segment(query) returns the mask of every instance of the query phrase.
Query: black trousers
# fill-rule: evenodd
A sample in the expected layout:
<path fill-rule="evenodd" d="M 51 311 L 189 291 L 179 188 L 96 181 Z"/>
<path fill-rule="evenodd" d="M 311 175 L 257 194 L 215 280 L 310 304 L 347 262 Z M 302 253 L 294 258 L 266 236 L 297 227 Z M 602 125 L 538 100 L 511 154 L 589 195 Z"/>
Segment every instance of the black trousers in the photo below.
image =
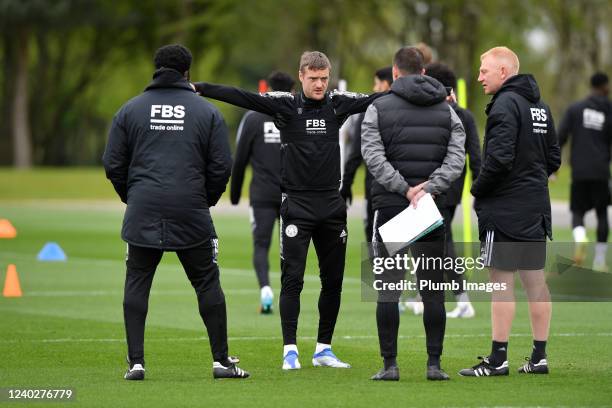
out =
<path fill-rule="evenodd" d="M 269 251 L 274 225 L 279 216 L 280 206 L 252 206 L 250 219 L 252 228 L 253 242 L 254 247 L 253 252 L 253 264 L 260 288 L 265 286 L 269 286 Z"/>
<path fill-rule="evenodd" d="M 444 219 L 444 223 L 446 240 L 446 256 L 452 258 L 456 258 L 456 253 L 454 247 L 454 241 L 452 233 L 452 222 L 456 210 L 456 206 L 451 206 L 447 207 L 441 208 L 441 213 Z M 457 273 L 452 269 L 445 269 L 446 278 L 448 282 L 454 282 L 458 285 L 459 289 L 452 291 L 456 296 L 464 292 L 463 287 L 464 274 Z"/>
<path fill-rule="evenodd" d="M 197 295 L 199 311 L 207 330 L 211 349 L 214 361 L 225 362 L 228 356 L 226 307 L 224 294 L 220 285 L 219 270 L 216 261 L 217 239 L 198 247 L 175 251 Z M 128 355 L 130 362 L 144 364 L 144 340 L 145 324 L 148 308 L 148 301 L 153 278 L 157 267 L 163 255 L 164 250 L 140 247 L 129 244 L 126 262 L 127 267 L 123 305 L 128 347 Z"/>
<path fill-rule="evenodd" d="M 372 233 L 373 231 L 373 225 L 374 211 L 372 207 L 372 203 L 371 198 L 367 194 L 365 201 L 365 210 L 364 223 L 366 242 L 371 243 L 373 237 Z"/>
<path fill-rule="evenodd" d="M 381 356 L 385 358 L 397 357 L 397 340 L 400 321 L 398 303 L 402 291 L 381 291 L 377 302 L 376 317 Z M 442 354 L 446 320 L 446 313 L 444 303 L 444 290 L 436 290 L 424 289 L 419 291 L 424 305 L 423 320 L 426 336 L 426 346 L 428 355 L 438 356 Z M 410 246 L 411 257 L 436 258 L 444 258 L 446 245 L 444 227 L 439 227 Z M 444 270 L 431 265 L 428 269 L 420 268 L 416 272 L 416 282 L 419 286 L 421 281 L 426 280 L 438 285 L 444 281 Z M 377 210 L 375 214 L 374 228 L 376 229 L 405 209 L 405 207 L 386 207 Z M 391 272 L 392 280 L 399 281 L 405 278 L 405 271 L 401 270 Z M 374 245 L 380 246 L 380 235 L 376 231 L 376 241 Z"/>
<path fill-rule="evenodd" d="M 284 344 L 296 344 L 296 336 L 300 306 L 300 294 L 303 287 L 305 266 L 309 245 L 312 240 L 318 258 L 321 287 L 318 304 L 319 316 L 318 343 L 331 344 L 333 334 L 340 306 L 342 285 L 344 272 L 347 236 L 346 221 L 346 204 L 337 191 L 331 192 L 305 192 L 284 194 L 280 212 L 281 246 L 281 289 L 279 303 Z"/>
<path fill-rule="evenodd" d="M 611 203 L 612 199 L 608 180 L 576 180 L 571 182 L 570 203 L 570 208 L 572 212 L 572 228 L 584 225 L 584 217 L 586 212 L 593 208 L 595 209 L 597 218 L 597 242 L 607 242 L 609 233 L 609 224 L 607 208 Z"/>

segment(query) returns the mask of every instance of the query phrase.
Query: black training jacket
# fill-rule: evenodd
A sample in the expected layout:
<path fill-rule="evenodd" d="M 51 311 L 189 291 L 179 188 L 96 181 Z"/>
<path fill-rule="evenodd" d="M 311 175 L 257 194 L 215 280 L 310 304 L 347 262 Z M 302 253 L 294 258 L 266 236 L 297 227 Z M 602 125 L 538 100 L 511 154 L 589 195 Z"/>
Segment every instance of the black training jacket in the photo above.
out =
<path fill-rule="evenodd" d="M 466 133 L 465 145 L 466 157 L 469 156 L 469 166 L 472 173 L 472 181 L 476 180 L 479 174 L 481 163 L 481 150 L 477 127 L 472 113 L 467 109 L 461 108 L 456 104 L 452 104 L 452 106 L 463 125 Z M 446 193 L 446 197 L 443 204 L 447 207 L 456 206 L 461 202 L 467 168 L 465 166 L 462 175 L 452 183 L 449 189 Z"/>
<path fill-rule="evenodd" d="M 103 159 L 106 174 L 123 202 L 127 203 L 121 237 L 131 245 L 169 250 L 183 249 L 201 245 L 216 236 L 208 207 L 215 205 L 224 191 L 231 172 L 231 157 L 226 126 L 222 116 L 215 107 L 198 96 L 178 71 L 163 68 L 155 72 L 152 82 L 143 93 L 127 102 L 114 117 Z"/>
<path fill-rule="evenodd" d="M 351 189 L 357 171 L 359 167 L 364 161 L 361 151 L 361 127 L 365 114 L 366 113 L 361 113 L 356 118 L 350 129 L 352 133 L 351 138 L 351 143 L 349 147 L 347 157 L 344 166 L 344 170 L 341 190 L 343 197 L 352 197 Z M 370 200 L 371 192 L 371 186 L 374 179 L 366 167 L 365 171 L 364 190 L 366 200 Z"/>
<path fill-rule="evenodd" d="M 572 169 L 572 180 L 608 180 L 610 176 L 610 167 L 612 136 L 612 104 L 609 98 L 604 96 L 592 95 L 570 106 L 560 124 L 558 133 L 561 147 L 567 142 L 571 134 L 571 149 L 570 162 Z"/>
<path fill-rule="evenodd" d="M 251 206 L 280 206 L 281 200 L 280 177 L 280 132 L 275 126 L 273 117 L 254 111 L 248 111 L 241 120 L 237 133 L 236 149 L 231 182 L 230 195 L 232 204 L 238 204 L 240 199 L 245 170 L 250 162 L 252 169 L 252 177 L 249 190 L 249 197 Z"/>
<path fill-rule="evenodd" d="M 533 75 L 523 74 L 509 78 L 495 95 L 486 108 L 487 117 L 483 155 L 483 162 L 478 178 L 473 185 L 471 191 L 476 198 L 475 207 L 478 217 L 481 239 L 486 230 L 496 229 L 517 240 L 528 241 L 542 240 L 548 235 L 552 240 L 551 211 L 547 177 L 560 167 L 560 150 L 550 109 L 540 98 L 540 92 Z"/>
<path fill-rule="evenodd" d="M 339 129 L 349 115 L 365 111 L 372 101 L 383 94 L 373 94 L 369 96 L 355 93 L 334 91 L 326 94 L 323 100 L 314 100 L 307 98 L 302 92 L 295 95 L 284 92 L 271 92 L 259 94 L 231 87 L 206 83 L 195 83 L 196 89 L 202 95 L 248 109 L 257 111 L 274 117 L 281 134 L 281 187 L 283 191 L 322 191 L 339 190 L 341 178 L 340 167 Z"/>

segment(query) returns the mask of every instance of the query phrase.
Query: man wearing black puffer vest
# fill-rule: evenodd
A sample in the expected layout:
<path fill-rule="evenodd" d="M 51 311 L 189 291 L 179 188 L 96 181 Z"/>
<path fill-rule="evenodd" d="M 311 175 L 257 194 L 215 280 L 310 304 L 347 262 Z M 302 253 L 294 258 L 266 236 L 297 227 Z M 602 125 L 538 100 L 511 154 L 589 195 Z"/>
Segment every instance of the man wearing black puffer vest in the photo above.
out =
<path fill-rule="evenodd" d="M 379 249 L 376 243 L 381 239 L 376 229 L 411 205 L 417 206 L 420 198 L 427 193 L 432 194 L 438 201 L 454 180 L 461 175 L 465 161 L 465 131 L 458 116 L 446 101 L 447 93 L 445 87 L 435 79 L 424 75 L 423 55 L 416 47 L 403 47 L 395 54 L 393 64 L 393 81 L 390 94 L 377 99 L 367 110 L 362 126 L 362 153 L 368 169 L 375 179 L 372 186 L 372 204 L 375 211 L 374 220 L 374 252 Z M 444 270 L 435 266 L 431 268 L 420 268 L 416 271 L 417 285 L 429 281 L 433 286 L 419 290 L 424 304 L 423 322 L 425 327 L 428 358 L 426 375 L 429 380 L 449 380 L 448 375 L 440 368 L 440 358 L 442 351 L 446 320 L 443 290 L 436 290 L 435 286 L 444 281 Z M 384 367 L 371 378 L 374 380 L 399 381 L 399 371 L 396 360 L 399 323 L 398 301 L 402 292 L 398 291 L 379 291 L 376 315 L 381 354 L 384 360 Z M 411 245 L 412 257 L 443 258 L 445 251 L 444 227 L 440 226 Z M 386 270 L 385 274 L 394 282 L 403 281 L 406 270 Z"/>
<path fill-rule="evenodd" d="M 128 370 L 124 376 L 125 380 L 143 380 L 145 376 L 144 337 L 149 295 L 155 271 L 165 251 L 171 251 L 176 253 L 197 295 L 199 312 L 207 329 L 213 360 L 213 378 L 247 378 L 249 374 L 235 365 L 237 359 L 228 357 L 226 304 L 224 294 L 220 284 L 217 260 L 218 241 L 209 209 L 216 204 L 224 191 L 230 175 L 232 163 L 227 134 L 227 128 L 219 111 L 211 104 L 197 96 L 187 79 L 192 59 L 190 51 L 181 45 L 167 45 L 157 50 L 154 60 L 156 69 L 152 82 L 143 93 L 127 102 L 114 117 L 103 159 L 107 177 L 112 183 L 122 202 L 127 203 L 121 236 L 128 243 L 127 266 L 123 307 L 128 349 Z"/>
<path fill-rule="evenodd" d="M 492 291 L 491 317 L 492 329 L 492 353 L 473 367 L 461 370 L 460 375 L 478 377 L 509 375 L 507 354 L 509 337 L 515 310 L 514 290 L 515 274 L 517 270 L 528 299 L 533 339 L 533 351 L 527 362 L 517 369 L 519 373 L 547 374 L 546 344 L 548 338 L 552 307 L 543 268 L 546 260 L 546 238 L 552 238 L 550 198 L 547 178 L 560 167 L 560 150 L 550 109 L 541 99 L 538 85 L 531 74 L 519 74 L 519 59 L 513 51 L 506 47 L 496 47 L 482 54 L 478 81 L 482 83 L 485 94 L 494 96 L 486 109 L 487 116 L 482 167 L 471 191 L 475 198 L 475 208 L 478 218 L 481 252 L 485 265 L 490 267 L 490 282 L 501 289 Z"/>

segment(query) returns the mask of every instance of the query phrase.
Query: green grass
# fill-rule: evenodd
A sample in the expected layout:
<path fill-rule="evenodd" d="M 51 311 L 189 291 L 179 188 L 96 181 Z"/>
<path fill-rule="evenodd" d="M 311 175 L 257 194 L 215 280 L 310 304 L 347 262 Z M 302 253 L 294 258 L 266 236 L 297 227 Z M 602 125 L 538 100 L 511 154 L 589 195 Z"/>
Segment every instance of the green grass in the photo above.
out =
<path fill-rule="evenodd" d="M 42 205 L 0 202 L 0 218 L 9 218 L 19 230 L 15 240 L 0 240 L 0 268 L 4 271 L 8 263 L 16 263 L 25 296 L 16 299 L 0 298 L 0 387 L 74 387 L 77 401 L 71 406 L 125 406 L 162 407 L 175 406 L 306 407 L 347 406 L 355 407 L 394 406 L 610 406 L 612 398 L 612 340 L 611 303 L 555 303 L 549 350 L 552 375 L 519 377 L 515 372 L 507 378 L 471 379 L 457 377 L 456 371 L 474 363 L 476 356 L 488 352 L 490 327 L 488 303 L 476 303 L 477 317 L 471 320 L 448 321 L 443 364 L 453 379 L 447 383 L 431 383 L 424 380 L 425 348 L 421 319 L 402 314 L 398 358 L 402 377 L 400 383 L 375 383 L 367 379 L 380 367 L 373 303 L 361 302 L 359 286 L 359 260 L 362 229 L 360 221 L 352 218 L 342 307 L 335 335 L 334 350 L 353 365 L 351 370 L 312 369 L 308 358 L 314 347 L 318 315 L 316 301 L 319 287 L 315 256 L 309 257 L 298 335 L 304 369 L 293 373 L 280 370 L 282 344 L 278 312 L 266 317 L 257 314 L 258 290 L 250 265 L 251 249 L 248 216 L 216 215 L 215 220 L 221 243 L 220 259 L 222 282 L 227 298 L 231 354 L 238 354 L 253 377 L 245 381 L 212 381 L 210 353 L 203 326 L 198 314 L 195 296 L 174 254 L 166 254 L 153 283 L 146 334 L 147 381 L 132 384 L 122 380 L 126 350 L 122 314 L 125 244 L 119 239 L 122 211 L 115 209 L 85 209 L 81 206 Z M 530 350 L 530 331 L 526 305 L 519 303 L 509 350 L 513 372 Z M 36 254 L 46 241 L 58 241 L 70 257 L 66 263 L 43 263 L 36 261 Z M 271 250 L 272 284 L 277 295 L 279 286 L 277 233 Z M 82 186 L 85 191 L 102 191 L 103 186 Z M 569 238 L 569 230 L 558 230 L 559 236 Z"/>
<path fill-rule="evenodd" d="M 0 167 L 0 198 L 4 200 L 51 199 L 61 199 L 68 200 L 72 199 L 87 200 L 114 199 L 116 195 L 111 184 L 106 180 L 103 167 L 88 167 L 66 168 L 44 167 L 27 170 L 21 170 L 10 168 Z"/>
<path fill-rule="evenodd" d="M 105 177 L 104 170 L 100 167 L 51 168 L 44 167 L 27 170 L 16 170 L 12 168 L 0 167 L 0 199 L 7 200 L 42 199 L 61 199 L 96 200 L 115 199 L 116 195 L 112 187 Z M 565 165 L 559 172 L 556 179 L 549 186 L 552 200 L 569 200 L 569 168 Z M 364 186 L 365 168 L 362 164 L 358 169 L 353 186 L 353 193 L 356 198 L 364 196 Z M 250 182 L 251 174 L 250 166 L 246 172 L 242 192 L 242 197 L 248 197 L 248 186 Z"/>

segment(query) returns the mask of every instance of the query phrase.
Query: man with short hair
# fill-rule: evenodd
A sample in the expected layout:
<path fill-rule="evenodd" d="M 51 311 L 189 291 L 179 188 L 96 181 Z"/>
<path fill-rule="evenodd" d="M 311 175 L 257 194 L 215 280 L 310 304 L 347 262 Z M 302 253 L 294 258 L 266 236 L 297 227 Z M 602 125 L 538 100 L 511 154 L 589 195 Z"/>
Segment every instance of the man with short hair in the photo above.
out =
<path fill-rule="evenodd" d="M 478 132 L 473 115 L 468 109 L 461 108 L 456 102 L 453 90 L 457 88 L 457 79 L 452 69 L 443 63 L 429 63 L 425 69 L 427 75 L 440 81 L 446 88 L 449 95 L 447 101 L 458 115 L 464 127 L 466 135 L 465 144 L 466 158 L 469 154 L 469 165 L 472 172 L 472 179 L 476 180 L 478 176 L 481 162 L 480 143 Z M 446 241 L 446 256 L 455 259 L 456 257 L 452 232 L 452 222 L 456 208 L 461 202 L 467 167 L 464 166 L 461 176 L 452 183 L 443 200 L 440 210 L 444 218 Z M 446 314 L 448 318 L 471 318 L 475 316 L 475 311 L 470 301 L 469 296 L 464 287 L 465 276 L 448 267 L 445 271 L 448 281 L 455 282 L 457 289 L 453 290 L 457 303 L 456 307 Z"/>
<path fill-rule="evenodd" d="M 422 42 L 418 42 L 415 46 L 421 53 L 423 57 L 424 66 L 425 65 L 427 65 L 433 62 L 433 52 L 430 46 L 424 42 L 420 41 Z"/>
<path fill-rule="evenodd" d="M 245 170 L 249 162 L 252 167 L 252 176 L 249 189 L 250 211 L 250 218 L 253 240 L 253 264 L 260 289 L 260 314 L 271 314 L 274 296 L 269 280 L 269 268 L 268 253 L 275 221 L 279 216 L 281 199 L 280 176 L 280 133 L 274 124 L 274 117 L 254 111 L 248 111 L 243 117 L 237 130 L 236 149 L 231 181 L 230 196 L 232 204 L 237 205 L 240 199 Z M 269 75 L 267 82 L 272 91 L 285 92 L 292 92 L 295 82 L 291 76 L 282 72 L 274 72 Z"/>
<path fill-rule="evenodd" d="M 349 120 L 353 121 L 351 124 L 351 143 L 348 156 L 344 166 L 342 185 L 340 192 L 342 196 L 349 205 L 352 202 L 353 198 L 351 189 L 357 170 L 363 161 L 363 157 L 361 153 L 361 127 L 365 113 L 352 116 Z M 365 196 L 365 208 L 364 222 L 366 243 L 372 241 L 373 212 L 370 193 L 372 181 L 372 176 L 366 167 L 365 172 L 364 192 Z M 392 67 L 388 66 L 377 70 L 374 76 L 374 81 L 373 92 L 388 92 L 393 81 Z"/>
<path fill-rule="evenodd" d="M 152 82 L 143 93 L 127 102 L 114 117 L 103 159 L 106 174 L 122 201 L 127 204 L 121 236 L 129 244 L 126 259 L 127 268 L 123 306 L 128 348 L 128 370 L 124 376 L 125 380 L 143 380 L 145 375 L 144 346 L 145 323 L 151 286 L 156 269 L 164 253 L 170 251 L 176 253 L 196 293 L 200 315 L 207 329 L 213 360 L 213 378 L 247 378 L 249 374 L 236 366 L 237 359 L 228 356 L 226 305 L 219 279 L 219 269 L 217 263 L 218 241 L 209 209 L 216 204 L 224 191 L 230 175 L 231 159 L 226 126 L 222 116 L 214 106 L 198 97 L 188 81 L 192 57 L 190 51 L 181 45 L 168 45 L 156 50 L 154 61 L 156 70 Z"/>
<path fill-rule="evenodd" d="M 340 162 L 339 129 L 349 115 L 364 111 L 380 94 L 366 95 L 337 91 L 327 92 L 331 65 L 326 55 L 318 51 L 307 51 L 302 54 L 298 74 L 303 90 L 296 95 L 280 92 L 271 92 L 262 95 L 227 86 L 205 83 L 194 84 L 201 95 L 274 116 L 281 135 L 281 178 L 282 200 L 280 212 L 281 240 L 281 290 L 279 304 L 284 347 L 282 368 L 286 370 L 300 369 L 296 335 L 307 253 L 311 239 L 318 257 L 321 283 L 318 307 L 320 316 L 317 341 L 312 359 L 313 365 L 340 368 L 350 368 L 349 364 L 342 361 L 332 352 L 331 343 L 337 317 L 339 312 L 347 242 L 346 205 L 339 192 L 340 184 Z"/>
<path fill-rule="evenodd" d="M 378 228 L 411 205 L 416 207 L 421 197 L 428 193 L 434 195 L 438 201 L 454 180 L 460 176 L 465 160 L 464 153 L 465 133 L 459 118 L 446 101 L 447 94 L 443 85 L 435 79 L 424 75 L 423 55 L 416 47 L 404 47 L 396 52 L 393 62 L 393 83 L 389 94 L 378 99 L 368 108 L 362 126 L 362 151 L 364 159 L 375 180 L 372 186 L 372 204 L 375 211 L 373 231 L 377 232 Z M 426 379 L 431 380 L 448 380 L 449 376 L 441 369 L 440 362 L 443 346 L 446 318 L 444 303 L 444 291 L 436 288 L 444 279 L 440 262 L 444 256 L 445 248 L 444 229 L 441 225 L 410 246 L 413 258 L 421 257 L 435 259 L 433 268 L 419 267 L 416 271 L 417 284 L 424 306 L 423 321 L 426 333 L 427 361 Z M 379 291 L 376 313 L 380 349 L 384 366 L 371 380 L 399 381 L 399 370 L 396 359 L 399 322 L 398 303 L 402 290 Z M 403 281 L 406 270 L 385 270 L 386 279 L 396 283 Z M 372 248 L 377 254 L 380 234 L 376 233 Z"/>
<path fill-rule="evenodd" d="M 570 194 L 570 207 L 572 214 L 573 237 L 576 244 L 575 262 L 580 265 L 584 262 L 587 238 L 584 223 L 584 214 L 594 208 L 597 216 L 597 241 L 593 263 L 593 270 L 608 271 L 606 257 L 609 226 L 607 208 L 611 201 L 610 188 L 610 165 L 612 138 L 612 105 L 609 97 L 609 83 L 607 74 L 597 72 L 591 78 L 591 94 L 585 99 L 571 105 L 562 120 L 559 129 L 559 141 L 562 148 L 571 137 L 571 151 L 570 162 L 572 169 L 572 178 Z"/>
<path fill-rule="evenodd" d="M 548 188 L 548 177 L 560 167 L 560 152 L 550 108 L 541 100 L 538 85 L 531 74 L 519 74 L 519 60 L 515 53 L 507 47 L 495 47 L 482 54 L 478 81 L 482 83 L 485 94 L 494 96 L 486 109 L 487 117 L 482 164 L 478 178 L 472 187 L 478 219 L 482 258 L 490 270 L 490 281 L 500 289 L 493 290 L 491 308 L 492 338 L 491 354 L 473 367 L 461 370 L 459 374 L 463 376 L 500 376 L 509 374 L 507 355 L 508 342 L 515 311 L 514 288 L 515 274 L 517 270 L 527 295 L 533 338 L 533 348 L 531 356 L 525 364 L 519 368 L 519 373 L 548 374 L 548 367 L 545 350 L 549 332 L 552 305 L 543 269 L 546 261 L 546 238 L 552 238 L 550 198 Z"/>

